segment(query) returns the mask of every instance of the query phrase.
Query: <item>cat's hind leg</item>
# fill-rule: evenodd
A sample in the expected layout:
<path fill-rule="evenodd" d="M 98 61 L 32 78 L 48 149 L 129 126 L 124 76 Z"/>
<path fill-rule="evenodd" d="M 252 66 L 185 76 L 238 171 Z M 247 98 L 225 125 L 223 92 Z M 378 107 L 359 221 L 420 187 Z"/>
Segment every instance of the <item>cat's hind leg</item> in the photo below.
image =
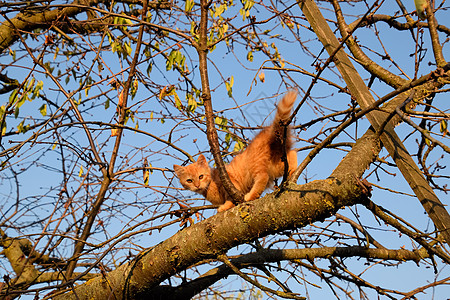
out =
<path fill-rule="evenodd" d="M 255 176 L 254 181 L 254 183 L 250 191 L 244 196 L 244 200 L 247 201 L 255 200 L 255 199 L 259 198 L 262 193 L 266 188 L 268 184 L 269 179 L 269 175 L 265 172 L 264 172 Z"/>
<path fill-rule="evenodd" d="M 297 166 L 297 153 L 295 150 L 291 150 L 287 153 L 287 157 L 289 168 L 288 174 L 290 177 L 295 170 L 296 170 Z"/>

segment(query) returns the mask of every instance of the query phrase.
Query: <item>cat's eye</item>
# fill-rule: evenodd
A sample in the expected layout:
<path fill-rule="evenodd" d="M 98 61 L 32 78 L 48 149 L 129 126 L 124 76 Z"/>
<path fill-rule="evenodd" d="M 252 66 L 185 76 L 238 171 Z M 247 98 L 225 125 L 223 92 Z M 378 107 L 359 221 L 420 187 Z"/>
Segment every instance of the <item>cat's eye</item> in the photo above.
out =
<path fill-rule="evenodd" d="M 188 183 L 192 183 L 194 181 L 191 179 L 187 179 L 186 182 Z"/>
<path fill-rule="evenodd" d="M 203 174 L 199 176 L 200 181 L 202 179 L 204 175 Z"/>

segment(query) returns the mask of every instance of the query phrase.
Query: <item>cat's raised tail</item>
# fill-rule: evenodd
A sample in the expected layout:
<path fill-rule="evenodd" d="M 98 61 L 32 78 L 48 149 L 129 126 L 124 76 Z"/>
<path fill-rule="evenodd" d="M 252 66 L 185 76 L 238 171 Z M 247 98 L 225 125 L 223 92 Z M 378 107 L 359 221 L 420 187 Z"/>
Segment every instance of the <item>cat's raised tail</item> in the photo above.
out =
<path fill-rule="evenodd" d="M 297 91 L 293 90 L 289 90 L 284 96 L 277 106 L 277 110 L 275 118 L 273 121 L 272 125 L 275 132 L 280 132 L 280 134 L 283 127 L 284 123 L 290 118 L 292 109 L 297 97 Z"/>

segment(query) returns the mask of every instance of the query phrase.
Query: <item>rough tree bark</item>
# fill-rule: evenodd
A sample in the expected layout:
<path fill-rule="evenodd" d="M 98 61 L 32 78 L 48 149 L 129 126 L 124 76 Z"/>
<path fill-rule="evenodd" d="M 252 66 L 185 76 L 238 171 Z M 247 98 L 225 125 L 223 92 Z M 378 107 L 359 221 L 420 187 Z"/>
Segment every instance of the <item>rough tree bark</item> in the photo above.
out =
<path fill-rule="evenodd" d="M 369 130 L 364 136 L 359 139 L 352 149 L 327 179 L 314 181 L 304 185 L 289 184 L 284 186 L 284 190 L 278 191 L 259 199 L 245 203 L 186 228 L 158 245 L 143 252 L 132 261 L 103 276 L 93 279 L 54 299 L 87 299 L 107 297 L 113 294 L 118 299 L 145 299 L 150 295 L 154 296 L 155 289 L 162 281 L 204 259 L 215 259 L 220 255 L 233 247 L 263 236 L 294 228 L 300 228 L 317 221 L 321 221 L 337 212 L 340 208 L 364 202 L 369 195 L 369 187 L 362 183 L 359 179 L 371 162 L 375 160 L 381 148 L 378 140 L 373 131 Z M 165 289 L 161 297 L 167 292 Z"/>
<path fill-rule="evenodd" d="M 380 137 L 383 144 L 386 148 L 407 181 L 432 220 L 437 228 L 445 238 L 448 244 L 450 242 L 450 216 L 445 207 L 436 195 L 426 180 L 397 135 L 394 130 L 394 125 L 392 121 L 386 124 L 384 124 L 384 120 L 390 115 L 385 113 L 373 111 L 366 115 L 375 130 L 380 130 L 382 123 L 384 125 L 383 132 Z M 368 107 L 375 101 L 369 90 L 345 53 L 342 49 L 336 55 L 336 64 L 346 83 L 351 93 L 362 108 Z M 314 1 L 310 0 L 306 0 L 299 3 L 313 29 L 329 54 L 333 53 L 335 49 L 339 46 L 339 42 L 327 24 L 320 11 Z M 450 63 L 442 70 L 446 73 L 450 68 Z M 404 95 L 402 99 L 406 99 L 407 95 Z"/>

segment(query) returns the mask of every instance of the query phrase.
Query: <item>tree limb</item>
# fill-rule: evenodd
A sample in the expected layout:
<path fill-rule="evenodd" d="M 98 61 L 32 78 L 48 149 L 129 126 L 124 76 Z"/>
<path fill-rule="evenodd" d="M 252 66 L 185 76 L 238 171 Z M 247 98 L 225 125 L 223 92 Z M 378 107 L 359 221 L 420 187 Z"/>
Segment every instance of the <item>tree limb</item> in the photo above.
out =
<path fill-rule="evenodd" d="M 247 202 L 184 229 L 165 241 L 142 253 L 134 260 L 107 274 L 105 278 L 99 277 L 90 281 L 88 286 L 86 283 L 75 288 L 76 295 L 68 293 L 54 299 L 75 299 L 78 295 L 79 299 L 101 298 L 112 292 L 119 299 L 133 298 L 142 293 L 146 295 L 161 282 L 176 273 L 204 259 L 214 259 L 220 254 L 235 246 L 259 237 L 292 228 L 300 228 L 310 223 L 322 220 L 334 214 L 339 208 L 364 202 L 368 192 L 358 179 L 376 158 L 381 148 L 374 132 L 369 130 L 363 137 L 358 140 L 352 149 L 341 162 L 328 179 L 314 181 L 304 185 L 286 184 L 283 191 L 279 191 L 253 201 Z M 283 210 L 278 209 L 283 206 Z M 109 285 L 105 286 L 106 281 Z"/>
<path fill-rule="evenodd" d="M 429 257 L 429 253 L 423 248 L 411 251 L 404 249 L 384 249 L 370 248 L 358 246 L 352 246 L 348 247 L 333 247 L 313 248 L 291 249 L 263 249 L 256 252 L 247 254 L 230 260 L 231 264 L 240 269 L 251 267 L 256 267 L 270 263 L 277 263 L 283 261 L 312 260 L 321 258 L 336 257 L 344 258 L 347 257 L 358 257 L 387 260 L 402 261 L 413 261 L 418 262 L 421 260 Z M 163 285 L 154 289 L 148 294 L 149 300 L 177 299 L 181 300 L 190 299 L 203 290 L 224 278 L 235 273 L 231 268 L 224 264 L 209 271 L 197 278 L 189 282 L 174 287 Z"/>
<path fill-rule="evenodd" d="M 209 82 L 207 62 L 207 54 L 209 50 L 207 43 L 208 39 L 207 34 L 207 30 L 209 7 L 208 9 L 207 1 L 203 0 L 201 2 L 201 16 L 198 47 L 197 50 L 199 58 L 199 68 L 202 84 L 202 97 L 204 104 L 207 129 L 207 138 L 219 173 L 220 179 L 226 191 L 230 196 L 235 204 L 242 202 L 244 198 L 243 193 L 237 190 L 229 178 L 225 165 L 222 158 L 218 137 L 215 126 Z"/>
<path fill-rule="evenodd" d="M 381 140 L 398 167 L 439 231 L 443 234 L 448 244 L 450 244 L 450 216 L 442 203 L 437 197 L 395 132 L 391 121 L 385 127 L 384 132 L 381 136 Z M 366 85 L 355 69 L 344 51 L 340 50 L 336 57 L 336 65 L 341 73 L 348 86 L 351 93 L 356 99 L 361 108 L 366 108 L 375 102 Z M 323 17 L 316 4 L 311 0 L 305 0 L 300 4 L 301 8 L 329 54 L 333 53 L 335 48 L 339 46 L 339 43 Z M 376 131 L 380 126 L 386 117 L 383 113 L 374 111 L 366 115 L 368 119 Z"/>

